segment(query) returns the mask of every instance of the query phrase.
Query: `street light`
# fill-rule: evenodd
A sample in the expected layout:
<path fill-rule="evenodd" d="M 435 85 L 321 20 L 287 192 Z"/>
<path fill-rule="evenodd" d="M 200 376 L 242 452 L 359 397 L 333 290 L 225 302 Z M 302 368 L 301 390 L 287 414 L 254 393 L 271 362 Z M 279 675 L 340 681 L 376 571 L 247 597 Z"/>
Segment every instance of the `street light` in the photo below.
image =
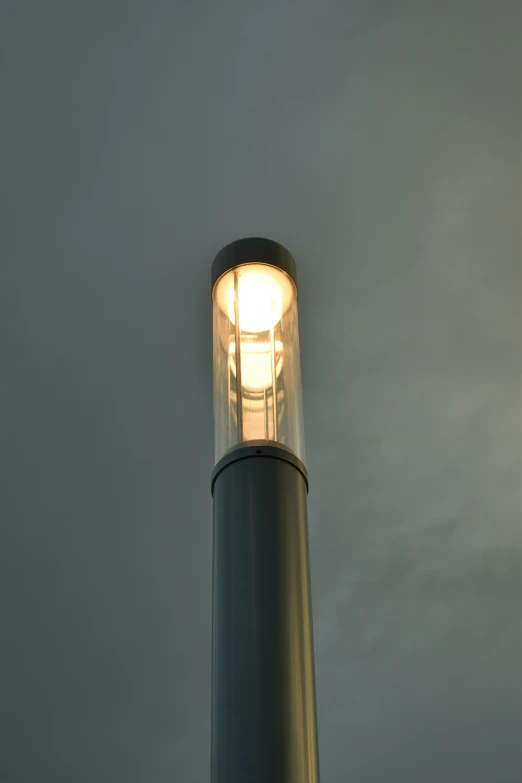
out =
<path fill-rule="evenodd" d="M 248 238 L 229 244 L 217 254 L 212 267 L 215 466 L 212 476 L 214 511 L 212 674 L 212 732 L 211 783 L 319 783 L 307 520 L 307 473 L 305 469 L 295 263 L 287 249 L 268 239 Z"/>

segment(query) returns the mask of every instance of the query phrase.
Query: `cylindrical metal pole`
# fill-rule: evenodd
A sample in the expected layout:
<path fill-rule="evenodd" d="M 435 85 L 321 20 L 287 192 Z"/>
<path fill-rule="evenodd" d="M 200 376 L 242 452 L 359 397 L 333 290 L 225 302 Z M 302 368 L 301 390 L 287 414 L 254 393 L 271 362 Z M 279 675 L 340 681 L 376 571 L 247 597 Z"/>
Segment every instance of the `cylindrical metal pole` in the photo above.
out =
<path fill-rule="evenodd" d="M 290 450 L 279 444 L 259 441 L 235 447 L 215 466 L 212 483 L 214 502 L 212 702 L 212 732 L 211 783 L 315 783 L 319 782 L 307 521 L 307 481 L 305 467 Z"/>
<path fill-rule="evenodd" d="M 212 266 L 214 408 L 216 465 L 211 482 L 214 502 L 211 783 L 319 783 L 307 517 L 307 474 L 305 469 L 297 308 L 297 283 L 294 259 L 285 247 L 270 240 L 255 237 L 237 240 L 219 251 Z"/>

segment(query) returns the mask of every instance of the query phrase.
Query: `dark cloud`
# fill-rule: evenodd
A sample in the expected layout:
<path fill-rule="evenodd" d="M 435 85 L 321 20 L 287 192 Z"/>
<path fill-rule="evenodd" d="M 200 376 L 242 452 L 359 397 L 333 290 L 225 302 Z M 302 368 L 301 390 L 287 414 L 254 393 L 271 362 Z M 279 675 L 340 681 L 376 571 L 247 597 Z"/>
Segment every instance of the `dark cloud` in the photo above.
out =
<path fill-rule="evenodd" d="M 210 265 L 214 252 L 239 235 L 267 235 L 288 245 L 298 260 L 305 418 L 322 781 L 519 781 L 522 775 L 519 741 L 522 722 L 521 342 L 519 13 L 514 3 L 271 2 L 260 5 L 258 3 L 21 3 L 4 10 L 2 76 L 4 86 L 2 231 L 3 437 L 6 460 L 2 549 L 2 781 L 208 781 L 210 748 L 211 508 L 209 481 L 212 464 Z"/>

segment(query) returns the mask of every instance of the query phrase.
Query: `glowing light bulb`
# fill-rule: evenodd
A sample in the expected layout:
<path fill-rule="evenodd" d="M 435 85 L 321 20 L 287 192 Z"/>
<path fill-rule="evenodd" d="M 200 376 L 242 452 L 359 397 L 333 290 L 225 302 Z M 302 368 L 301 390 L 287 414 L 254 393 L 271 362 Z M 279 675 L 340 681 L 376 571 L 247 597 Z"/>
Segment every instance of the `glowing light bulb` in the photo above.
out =
<path fill-rule="evenodd" d="M 235 327 L 235 274 L 238 273 L 238 303 L 240 327 L 241 331 L 253 334 L 267 331 L 278 323 L 291 304 L 296 293 L 294 284 L 286 274 L 278 269 L 262 263 L 250 263 L 239 266 L 223 275 L 217 284 L 215 295 L 219 308 L 227 317 L 232 327 Z"/>
<path fill-rule="evenodd" d="M 258 333 L 269 329 L 280 321 L 283 311 L 283 293 L 280 284 L 268 274 L 262 272 L 246 270 L 240 273 L 238 283 L 239 319 L 241 330 L 247 332 Z M 227 292 L 227 303 L 228 315 L 233 325 L 235 323 L 234 288 L 233 281 Z"/>

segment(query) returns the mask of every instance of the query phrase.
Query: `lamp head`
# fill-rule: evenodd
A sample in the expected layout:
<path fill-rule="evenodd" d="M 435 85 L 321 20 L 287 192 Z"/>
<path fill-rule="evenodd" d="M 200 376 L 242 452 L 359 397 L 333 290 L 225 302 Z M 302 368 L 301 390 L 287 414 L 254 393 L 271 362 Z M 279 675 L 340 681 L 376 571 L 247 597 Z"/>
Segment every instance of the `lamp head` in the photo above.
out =
<path fill-rule="evenodd" d="M 216 439 L 216 460 L 232 447 L 250 441 L 277 442 L 289 448 L 303 461 L 304 454 L 297 312 L 297 289 L 295 263 L 291 254 L 281 245 L 271 240 L 260 238 L 248 238 L 238 240 L 226 246 L 217 254 L 212 265 L 212 295 L 214 319 L 214 415 Z"/>

